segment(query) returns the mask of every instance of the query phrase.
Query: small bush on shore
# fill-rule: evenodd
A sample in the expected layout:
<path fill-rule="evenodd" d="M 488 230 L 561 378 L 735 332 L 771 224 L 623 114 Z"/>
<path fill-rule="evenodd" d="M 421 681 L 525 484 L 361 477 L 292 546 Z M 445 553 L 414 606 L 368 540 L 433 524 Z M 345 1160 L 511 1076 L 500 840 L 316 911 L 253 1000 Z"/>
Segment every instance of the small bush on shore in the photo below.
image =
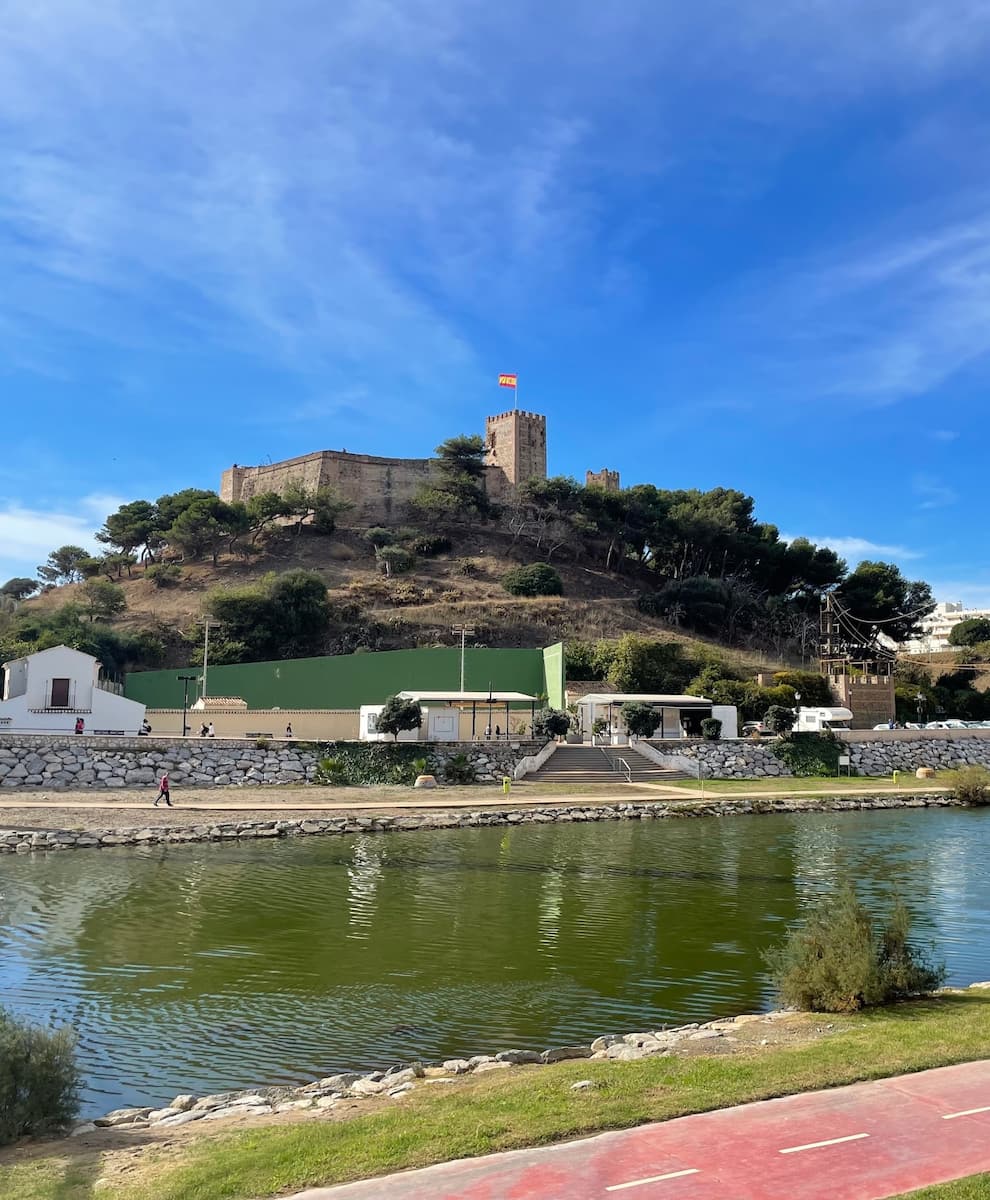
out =
<path fill-rule="evenodd" d="M 990 803 L 990 773 L 985 768 L 977 766 L 969 766 L 950 773 L 948 778 L 953 797 L 963 803 L 973 805 L 985 805 Z"/>
<path fill-rule="evenodd" d="M 43 1029 L 17 1019 L 0 1005 L 0 1145 L 8 1144 L 25 1135 L 40 1136 L 63 1132 L 77 1117 L 79 1106 L 79 1076 L 75 1056 L 76 1035 L 69 1028 Z"/>
<path fill-rule="evenodd" d="M 792 927 L 784 944 L 769 951 L 765 957 L 782 1003 L 804 1010 L 849 1013 L 865 1007 L 890 1003 L 936 989 L 945 977 L 944 965 L 933 966 L 909 944 L 910 916 L 904 904 L 897 900 L 885 924 L 878 925 L 858 899 L 851 882 L 843 882 L 834 893 L 822 898 L 802 926 Z"/>

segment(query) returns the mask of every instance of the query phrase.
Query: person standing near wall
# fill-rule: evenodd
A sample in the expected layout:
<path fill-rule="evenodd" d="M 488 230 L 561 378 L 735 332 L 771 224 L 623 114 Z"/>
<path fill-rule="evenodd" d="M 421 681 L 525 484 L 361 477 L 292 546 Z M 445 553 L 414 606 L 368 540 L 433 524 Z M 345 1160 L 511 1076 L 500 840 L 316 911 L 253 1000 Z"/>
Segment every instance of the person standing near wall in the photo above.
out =
<path fill-rule="evenodd" d="M 215 736 L 214 722 L 210 721 L 208 727 L 208 732 L 207 736 L 210 738 L 216 737 Z"/>
<path fill-rule="evenodd" d="M 85 722 L 82 717 L 78 717 L 75 722 L 74 731 L 76 735 L 80 735 L 84 733 L 85 726 Z"/>

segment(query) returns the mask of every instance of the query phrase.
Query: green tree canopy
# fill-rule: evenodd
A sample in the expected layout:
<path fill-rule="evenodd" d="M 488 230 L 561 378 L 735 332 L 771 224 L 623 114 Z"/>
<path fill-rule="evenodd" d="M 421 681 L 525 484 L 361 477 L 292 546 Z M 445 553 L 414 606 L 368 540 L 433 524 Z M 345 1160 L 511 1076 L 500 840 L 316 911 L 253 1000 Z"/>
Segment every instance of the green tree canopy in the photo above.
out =
<path fill-rule="evenodd" d="M 948 639 L 950 645 L 957 646 L 973 646 L 990 640 L 990 618 L 979 617 L 964 620 L 959 622 L 952 627 Z"/>
<path fill-rule="evenodd" d="M 321 653 L 325 647 L 331 612 L 325 583 L 318 574 L 300 569 L 267 576 L 256 584 L 235 588 L 217 588 L 208 594 L 205 604 L 207 612 L 221 623 L 215 661 L 263 660 L 305 657 Z"/>
<path fill-rule="evenodd" d="M 771 732 L 780 735 L 785 735 L 791 732 L 796 720 L 796 714 L 793 709 L 782 705 L 772 705 L 766 712 L 763 719 L 764 723 Z"/>
<path fill-rule="evenodd" d="M 21 601 L 28 598 L 36 592 L 40 586 L 37 580 L 21 577 L 13 577 L 0 587 L 0 594 L 11 598 L 16 601 Z"/>
<path fill-rule="evenodd" d="M 86 581 L 83 587 L 84 606 L 92 621 L 99 619 L 111 619 L 125 611 L 127 604 L 124 589 L 119 585 L 105 578 L 94 578 Z"/>
<path fill-rule="evenodd" d="M 121 505 L 117 511 L 107 517 L 104 525 L 96 534 L 97 540 L 115 548 L 125 555 L 133 555 L 139 548 L 143 548 L 141 558 L 145 557 L 158 540 L 156 536 L 161 530 L 159 512 L 155 505 L 145 500 L 138 500 Z"/>
<path fill-rule="evenodd" d="M 621 706 L 621 716 L 629 733 L 635 737 L 649 738 L 661 723 L 662 717 L 655 707 L 648 704 L 639 702 L 627 702 Z"/>
<path fill-rule="evenodd" d="M 91 557 L 88 551 L 78 546 L 69 544 L 51 552 L 45 564 L 39 566 L 38 573 L 41 579 L 50 584 L 69 583 L 78 581 L 82 576 L 82 563 Z"/>
<path fill-rule="evenodd" d="M 935 602 L 930 586 L 925 582 L 907 580 L 895 564 L 864 560 L 834 591 L 853 628 L 849 634 L 853 641 L 856 630 L 863 630 L 863 640 L 866 644 L 881 633 L 900 644 L 921 632 L 921 620 L 935 609 Z"/>
<path fill-rule="evenodd" d="M 534 738 L 544 738 L 548 739 L 565 736 L 571 727 L 571 716 L 565 711 L 548 708 L 536 711 L 533 721 L 532 730 Z"/>
<path fill-rule="evenodd" d="M 417 701 L 393 695 L 388 697 L 376 721 L 376 726 L 379 731 L 393 735 L 397 742 L 399 733 L 405 731 L 418 730 L 422 722 L 422 709 Z"/>
<path fill-rule="evenodd" d="M 436 468 L 434 481 L 420 488 L 412 504 L 425 516 L 440 519 L 487 518 L 493 510 L 485 488 L 485 443 L 479 435 L 460 435 L 448 439 L 436 447 Z"/>

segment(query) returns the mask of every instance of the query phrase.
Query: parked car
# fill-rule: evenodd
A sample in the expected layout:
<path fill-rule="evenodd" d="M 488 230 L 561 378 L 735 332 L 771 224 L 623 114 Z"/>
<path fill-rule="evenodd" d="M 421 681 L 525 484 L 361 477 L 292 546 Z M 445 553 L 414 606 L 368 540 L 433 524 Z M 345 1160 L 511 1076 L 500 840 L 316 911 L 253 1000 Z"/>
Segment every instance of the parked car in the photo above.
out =
<path fill-rule="evenodd" d="M 742 728 L 742 736 L 746 737 L 750 737 L 755 733 L 761 737 L 770 737 L 774 736 L 771 730 L 760 722 L 756 721 L 745 722 Z"/>

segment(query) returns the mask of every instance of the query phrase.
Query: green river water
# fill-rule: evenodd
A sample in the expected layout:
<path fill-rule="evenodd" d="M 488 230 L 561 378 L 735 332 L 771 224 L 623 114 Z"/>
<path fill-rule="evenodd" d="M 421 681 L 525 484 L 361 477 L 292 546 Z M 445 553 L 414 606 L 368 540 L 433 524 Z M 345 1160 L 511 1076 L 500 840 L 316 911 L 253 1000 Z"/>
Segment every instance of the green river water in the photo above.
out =
<path fill-rule="evenodd" d="M 517 1047 L 534 1049 L 771 1006 L 760 954 L 844 868 L 852 872 L 866 901 L 879 904 L 896 886 L 916 917 L 918 938 L 948 963 L 950 983 L 990 978 L 990 810 L 941 809 L 533 826 L 93 851 L 0 858 L 0 997 L 16 1011 L 42 1021 L 69 1020 L 79 1032 L 87 1114 L 129 1103 L 165 1102 L 175 1094 L 309 1080 L 341 1069 L 371 1069 L 419 1058 L 427 1061 Z"/>

